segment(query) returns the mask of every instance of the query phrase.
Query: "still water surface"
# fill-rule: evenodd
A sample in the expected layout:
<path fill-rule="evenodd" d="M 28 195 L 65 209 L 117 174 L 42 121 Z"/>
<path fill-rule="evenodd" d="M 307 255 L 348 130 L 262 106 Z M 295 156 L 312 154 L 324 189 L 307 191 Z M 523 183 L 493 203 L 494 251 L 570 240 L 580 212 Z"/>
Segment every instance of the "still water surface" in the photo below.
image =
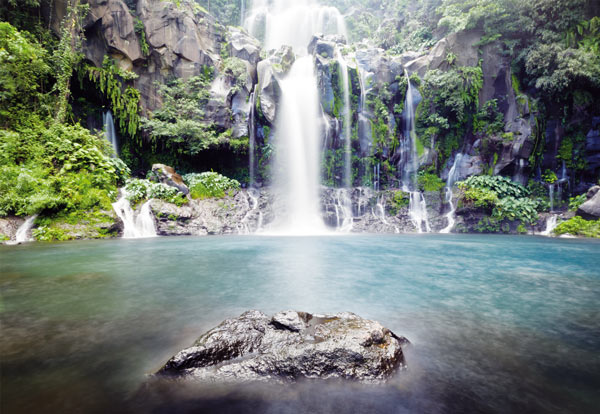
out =
<path fill-rule="evenodd" d="M 600 405 L 600 243 L 593 241 L 504 236 L 450 235 L 328 237 L 252 237 L 169 238 L 0 246 L 1 327 L 0 348 L 0 409 L 1 413 L 216 412 L 305 413 L 429 413 L 468 412 L 593 413 Z M 408 368 L 385 386 L 375 387 L 344 383 L 305 383 L 287 387 L 261 386 L 220 387 L 201 385 L 181 386 L 153 381 L 147 375 L 157 370 L 168 358 L 224 319 L 237 316 L 250 308 L 270 313 L 291 308 L 320 314 L 347 311 L 376 320 L 413 342 L 406 352 Z"/>

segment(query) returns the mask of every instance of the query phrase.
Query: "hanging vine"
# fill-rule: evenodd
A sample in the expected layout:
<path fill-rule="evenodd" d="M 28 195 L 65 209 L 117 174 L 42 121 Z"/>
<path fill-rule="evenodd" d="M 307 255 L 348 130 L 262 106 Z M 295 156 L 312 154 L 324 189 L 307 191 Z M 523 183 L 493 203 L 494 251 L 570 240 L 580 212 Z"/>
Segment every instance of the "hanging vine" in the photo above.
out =
<path fill-rule="evenodd" d="M 138 77 L 135 73 L 123 70 L 116 66 L 106 55 L 101 68 L 86 64 L 83 73 L 87 75 L 90 81 L 94 83 L 96 87 L 110 102 L 111 108 L 117 119 L 120 129 L 127 132 L 131 138 L 137 137 L 140 124 L 139 104 L 140 100 L 140 92 L 130 85 L 124 86 L 124 82 L 133 80 Z"/>
<path fill-rule="evenodd" d="M 81 5 L 79 0 L 70 0 L 67 14 L 62 23 L 60 41 L 57 49 L 53 57 L 56 63 L 57 68 L 56 75 L 57 80 L 53 90 L 58 91 L 58 99 L 56 107 L 55 122 L 62 123 L 66 116 L 69 106 L 69 100 L 71 92 L 70 87 L 70 83 L 74 69 L 81 63 L 82 56 L 80 52 L 83 27 L 83 20 L 89 9 L 89 5 L 85 4 Z"/>

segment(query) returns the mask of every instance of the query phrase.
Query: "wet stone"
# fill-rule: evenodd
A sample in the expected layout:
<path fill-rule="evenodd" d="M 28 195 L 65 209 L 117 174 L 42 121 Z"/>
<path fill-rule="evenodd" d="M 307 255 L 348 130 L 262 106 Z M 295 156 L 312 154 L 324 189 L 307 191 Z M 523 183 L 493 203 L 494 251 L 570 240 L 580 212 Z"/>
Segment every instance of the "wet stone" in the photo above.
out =
<path fill-rule="evenodd" d="M 369 383 L 382 383 L 406 366 L 402 347 L 410 343 L 406 338 L 398 336 L 377 322 L 364 319 L 352 313 L 347 312 L 330 315 L 315 315 L 303 312 L 289 311 L 280 312 L 270 317 L 260 311 L 248 311 L 237 318 L 226 320 L 200 337 L 191 347 L 183 350 L 173 357 L 155 375 L 213 382 L 251 382 L 255 381 L 294 382 L 301 379 L 343 379 Z"/>

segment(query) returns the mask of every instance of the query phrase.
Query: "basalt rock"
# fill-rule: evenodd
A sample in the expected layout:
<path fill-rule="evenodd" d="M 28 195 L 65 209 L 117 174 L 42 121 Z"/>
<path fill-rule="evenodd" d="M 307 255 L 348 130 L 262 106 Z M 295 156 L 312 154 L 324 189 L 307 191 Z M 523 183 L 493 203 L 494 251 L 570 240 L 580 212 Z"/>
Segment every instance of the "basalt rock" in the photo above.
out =
<path fill-rule="evenodd" d="M 590 220 L 595 220 L 600 219 L 600 186 L 594 186 L 588 190 L 587 195 L 587 201 L 582 204 L 577 210 L 577 214 L 585 219 Z"/>
<path fill-rule="evenodd" d="M 367 320 L 348 312 L 331 315 L 315 315 L 303 312 L 287 311 L 278 313 L 271 317 L 259 311 L 247 311 L 238 318 L 226 320 L 200 337 L 192 347 L 183 350 L 173 357 L 158 371 L 157 375 L 196 379 L 213 382 L 238 382 L 261 381 L 292 382 L 303 379 L 344 379 L 370 383 L 380 383 L 391 377 L 396 371 L 406 367 L 402 347 L 410 342 L 406 338 L 398 336 L 377 322 Z"/>

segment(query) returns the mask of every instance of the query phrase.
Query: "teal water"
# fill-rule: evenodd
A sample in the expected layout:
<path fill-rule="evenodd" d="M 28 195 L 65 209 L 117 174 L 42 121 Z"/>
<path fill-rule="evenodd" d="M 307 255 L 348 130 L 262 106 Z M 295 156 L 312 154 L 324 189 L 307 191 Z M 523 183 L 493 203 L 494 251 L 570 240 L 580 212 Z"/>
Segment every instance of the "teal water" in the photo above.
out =
<path fill-rule="evenodd" d="M 0 348 L 0 409 L 1 413 L 63 412 L 266 412 L 270 413 L 489 412 L 595 412 L 600 402 L 600 243 L 595 241 L 506 236 L 463 235 L 384 236 L 306 237 L 252 237 L 169 238 L 0 246 L 1 327 Z M 158 369 L 168 358 L 224 319 L 236 316 L 249 309 L 258 309 L 268 313 L 289 309 L 321 313 L 348 311 L 376 320 L 413 342 L 406 352 L 408 370 L 400 373 L 387 387 L 371 387 L 345 383 L 303 384 L 287 387 L 197 387 L 190 389 L 149 381 L 148 375 Z"/>

